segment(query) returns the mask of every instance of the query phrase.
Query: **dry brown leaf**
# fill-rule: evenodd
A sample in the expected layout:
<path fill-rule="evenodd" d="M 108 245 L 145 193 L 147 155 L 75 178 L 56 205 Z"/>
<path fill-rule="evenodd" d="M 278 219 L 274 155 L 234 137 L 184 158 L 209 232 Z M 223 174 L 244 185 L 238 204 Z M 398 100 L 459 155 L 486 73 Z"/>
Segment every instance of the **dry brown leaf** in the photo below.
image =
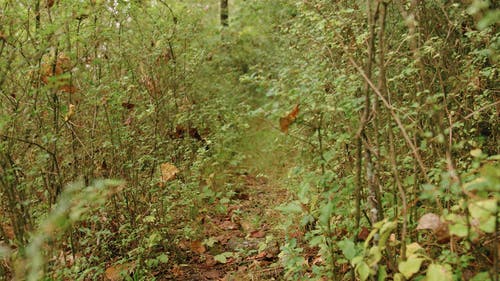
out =
<path fill-rule="evenodd" d="M 227 230 L 234 230 L 239 228 L 238 224 L 235 223 L 229 220 L 223 222 L 219 225 L 222 229 Z"/>
<path fill-rule="evenodd" d="M 15 235 L 14 228 L 10 225 L 3 225 L 3 231 L 6 237 L 7 238 L 11 240 L 15 239 Z"/>
<path fill-rule="evenodd" d="M 357 239 L 360 241 L 365 241 L 369 235 L 370 233 L 370 232 L 367 227 L 362 227 L 362 228 L 359 233 L 358 232 Z"/>
<path fill-rule="evenodd" d="M 251 233 L 255 231 L 252 231 L 253 227 L 252 223 L 248 221 L 243 220 L 239 222 L 241 223 L 240 224 L 244 232 L 249 233 L 249 232 Z"/>
<path fill-rule="evenodd" d="M 285 133 L 287 133 L 290 125 L 294 122 L 298 115 L 299 111 L 299 104 L 297 104 L 291 112 L 284 117 L 282 117 L 279 119 L 280 125 L 280 130 Z"/>
<path fill-rule="evenodd" d="M 263 251 L 261 252 L 251 258 L 255 259 L 262 259 L 264 258 L 269 254 L 265 251 Z"/>
<path fill-rule="evenodd" d="M 122 123 L 126 126 L 130 126 L 132 123 L 134 118 L 133 115 L 129 115 L 128 118 Z"/>
<path fill-rule="evenodd" d="M 261 230 L 255 230 L 250 233 L 250 236 L 253 238 L 262 238 L 266 236 L 266 235 L 265 231 Z"/>
<path fill-rule="evenodd" d="M 41 82 L 45 84 L 52 84 L 58 90 L 62 92 L 71 93 L 75 93 L 78 89 L 73 85 L 71 80 L 66 76 L 62 75 L 71 72 L 72 64 L 71 59 L 63 53 L 61 52 L 55 60 L 46 59 L 41 66 Z M 55 78 L 51 82 L 51 77 Z"/>
<path fill-rule="evenodd" d="M 221 273 L 219 271 L 215 270 L 210 270 L 206 272 L 205 271 L 204 276 L 208 279 L 219 279 L 221 275 Z"/>
<path fill-rule="evenodd" d="M 419 219 L 418 224 L 416 229 L 419 230 L 423 230 L 427 229 L 435 231 L 436 230 L 444 223 L 441 220 L 439 215 L 432 213 L 428 213 L 426 214 L 425 214 Z"/>
<path fill-rule="evenodd" d="M 217 261 L 213 258 L 215 257 L 209 254 L 205 254 L 205 265 L 209 267 L 212 267 L 216 265 L 217 263 Z"/>
<path fill-rule="evenodd" d="M 432 230 L 435 236 L 438 243 L 446 243 L 449 241 L 450 237 L 448 225 L 445 221 L 442 221 L 439 215 L 432 213 L 427 213 L 422 216 L 418 221 L 417 230 Z"/>
<path fill-rule="evenodd" d="M 319 255 L 315 257 L 312 262 L 312 265 L 324 265 L 325 263 L 321 255 Z"/>
<path fill-rule="evenodd" d="M 105 276 L 107 280 L 114 281 L 119 281 L 124 280 L 127 275 L 133 271 L 135 267 L 135 263 L 129 262 L 131 263 L 126 263 L 114 265 L 107 268 L 105 272 Z"/>
<path fill-rule="evenodd" d="M 205 247 L 202 243 L 201 241 L 193 241 L 191 242 L 190 243 L 190 247 L 191 251 L 198 254 L 202 254 L 206 252 L 206 248 Z"/>
<path fill-rule="evenodd" d="M 179 170 L 173 165 L 169 163 L 164 163 L 160 165 L 161 175 L 161 182 L 164 183 L 174 179 L 177 173 L 179 173 Z"/>
<path fill-rule="evenodd" d="M 64 118 L 64 119 L 66 122 L 70 120 L 70 118 L 74 115 L 75 111 L 75 105 L 73 104 L 69 104 L 69 108 L 67 113 Z"/>
<path fill-rule="evenodd" d="M 184 271 L 183 270 L 180 266 L 176 264 L 177 265 L 174 265 L 171 271 L 174 276 L 174 277 L 178 279 L 184 275 Z"/>

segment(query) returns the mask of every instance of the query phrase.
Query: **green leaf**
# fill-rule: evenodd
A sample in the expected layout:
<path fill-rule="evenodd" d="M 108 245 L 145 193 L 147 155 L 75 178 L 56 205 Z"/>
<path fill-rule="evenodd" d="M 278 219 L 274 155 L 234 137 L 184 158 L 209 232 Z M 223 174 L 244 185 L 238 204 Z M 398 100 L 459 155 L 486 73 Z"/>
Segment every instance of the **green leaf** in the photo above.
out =
<path fill-rule="evenodd" d="M 368 257 L 367 262 L 370 265 L 368 266 L 372 266 L 376 265 L 381 259 L 382 257 L 381 249 L 377 246 L 372 246 L 374 247 L 370 248 Z"/>
<path fill-rule="evenodd" d="M 170 260 L 169 259 L 168 255 L 164 254 L 162 254 L 158 256 L 157 259 L 157 260 L 162 263 L 166 263 Z"/>
<path fill-rule="evenodd" d="M 471 281 L 491 281 L 489 274 L 489 272 L 481 272 L 477 274 L 471 279 L 469 280 Z"/>
<path fill-rule="evenodd" d="M 370 269 L 368 265 L 363 261 L 364 262 L 359 263 L 357 267 L 356 266 L 356 270 L 359 275 L 361 281 L 363 281 L 367 280 L 370 274 Z"/>
<path fill-rule="evenodd" d="M 387 276 L 387 269 L 385 265 L 381 265 L 379 268 L 378 273 L 378 281 L 382 281 L 386 280 Z"/>
<path fill-rule="evenodd" d="M 417 243 L 415 242 L 406 246 L 406 255 L 409 257 L 414 255 L 423 248 Z"/>
<path fill-rule="evenodd" d="M 363 262 L 363 256 L 358 256 L 354 257 L 351 261 L 351 262 L 353 266 L 357 266 L 359 263 Z"/>
<path fill-rule="evenodd" d="M 461 223 L 457 223 L 455 224 L 451 224 L 449 227 L 449 232 L 452 236 L 453 235 L 460 237 L 466 237 L 468 234 L 468 228 L 465 224 Z"/>
<path fill-rule="evenodd" d="M 382 227 L 380 231 L 380 237 L 378 245 L 381 249 L 384 249 L 387 241 L 390 236 L 391 232 L 397 227 L 397 223 L 393 221 L 389 221 L 391 222 L 386 222 Z"/>
<path fill-rule="evenodd" d="M 210 237 L 206 239 L 203 242 L 203 244 L 207 246 L 208 247 L 213 247 L 213 245 L 217 242 L 219 241 L 217 239 L 213 237 Z"/>
<path fill-rule="evenodd" d="M 330 221 L 334 208 L 333 202 L 331 201 L 328 202 L 328 203 L 322 206 L 321 205 L 320 212 L 319 221 L 321 224 L 322 225 L 326 227 L 329 225 Z"/>
<path fill-rule="evenodd" d="M 426 281 L 451 281 L 453 280 L 451 270 L 446 266 L 438 264 L 430 264 L 428 268 L 426 276 Z"/>
<path fill-rule="evenodd" d="M 340 249 L 341 249 L 343 254 L 348 260 L 352 260 L 355 257 L 356 253 L 355 243 L 352 241 L 348 239 L 344 239 L 343 241 L 338 242 L 338 245 Z"/>
<path fill-rule="evenodd" d="M 214 256 L 214 260 L 218 262 L 223 264 L 227 263 L 227 258 L 230 257 L 231 257 L 235 254 L 232 252 L 225 252 L 218 255 Z"/>
<path fill-rule="evenodd" d="M 479 228 L 483 231 L 487 233 L 493 233 L 495 230 L 495 216 L 497 209 L 497 199 L 488 199 L 484 200 L 473 202 L 469 205 L 469 210 L 472 218 L 478 220 Z"/>
<path fill-rule="evenodd" d="M 10 249 L 6 247 L 0 246 L 0 259 L 3 259 L 9 257 L 10 253 L 11 255 L 11 251 Z"/>
<path fill-rule="evenodd" d="M 276 208 L 277 210 L 282 212 L 285 214 L 289 214 L 294 213 L 299 214 L 303 212 L 302 206 L 301 206 L 299 202 L 295 201 L 294 201 L 284 205 L 282 205 Z"/>
<path fill-rule="evenodd" d="M 470 152 L 471 156 L 475 157 L 476 158 L 480 157 L 482 154 L 482 150 L 480 149 L 475 149 L 471 151 Z"/>
<path fill-rule="evenodd" d="M 393 280 L 396 281 L 405 281 L 404 277 L 401 273 L 397 273 L 395 274 L 394 275 Z"/>
<path fill-rule="evenodd" d="M 410 258 L 406 261 L 403 261 L 398 264 L 398 270 L 403 274 L 405 278 L 409 279 L 411 277 L 420 270 L 421 265 L 424 260 L 423 258 Z"/>

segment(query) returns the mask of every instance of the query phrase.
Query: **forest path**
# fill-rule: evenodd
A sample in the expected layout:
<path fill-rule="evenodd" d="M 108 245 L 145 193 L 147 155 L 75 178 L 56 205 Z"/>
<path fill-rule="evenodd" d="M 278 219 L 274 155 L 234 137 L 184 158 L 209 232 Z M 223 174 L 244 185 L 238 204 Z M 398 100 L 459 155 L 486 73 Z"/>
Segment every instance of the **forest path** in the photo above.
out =
<path fill-rule="evenodd" d="M 276 207 L 288 200 L 289 195 L 284 180 L 289 169 L 294 164 L 288 160 L 289 152 L 286 145 L 286 136 L 273 126 L 272 121 L 261 118 L 253 118 L 239 143 L 235 144 L 239 152 L 244 156 L 239 168 L 240 172 L 232 174 L 233 180 L 242 184 L 235 190 L 234 195 L 226 205 L 226 212 L 222 214 L 207 215 L 202 221 L 205 238 L 202 249 L 196 249 L 196 245 L 187 246 L 198 252 L 185 267 L 190 268 L 175 280 L 222 280 L 226 281 L 261 280 L 280 280 L 283 273 L 278 261 L 278 256 L 284 237 L 284 233 L 279 227 L 283 217 Z"/>

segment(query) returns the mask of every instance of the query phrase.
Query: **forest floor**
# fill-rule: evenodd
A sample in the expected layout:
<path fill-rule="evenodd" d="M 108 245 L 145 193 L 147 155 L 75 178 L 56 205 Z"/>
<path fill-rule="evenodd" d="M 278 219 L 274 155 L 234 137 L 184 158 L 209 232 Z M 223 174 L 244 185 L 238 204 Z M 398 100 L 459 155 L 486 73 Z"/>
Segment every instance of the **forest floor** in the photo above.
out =
<path fill-rule="evenodd" d="M 175 265 L 170 271 L 166 280 L 274 280 L 282 280 L 283 271 L 278 262 L 280 250 L 280 246 L 284 240 L 284 231 L 279 227 L 283 215 L 275 208 L 288 200 L 289 194 L 284 184 L 287 172 L 293 164 L 285 145 L 276 145 L 277 141 L 282 141 L 286 136 L 273 126 L 269 120 L 261 119 L 255 119 L 246 132 L 241 142 L 237 146 L 244 158 L 240 166 L 240 172 L 228 172 L 229 181 L 240 182 L 240 187 L 236 189 L 233 197 L 225 206 L 226 213 L 216 212 L 217 204 L 213 204 L 208 207 L 208 212 L 198 219 L 203 231 L 204 238 L 199 241 L 188 241 L 180 243 L 180 248 L 188 253 L 183 264 Z"/>

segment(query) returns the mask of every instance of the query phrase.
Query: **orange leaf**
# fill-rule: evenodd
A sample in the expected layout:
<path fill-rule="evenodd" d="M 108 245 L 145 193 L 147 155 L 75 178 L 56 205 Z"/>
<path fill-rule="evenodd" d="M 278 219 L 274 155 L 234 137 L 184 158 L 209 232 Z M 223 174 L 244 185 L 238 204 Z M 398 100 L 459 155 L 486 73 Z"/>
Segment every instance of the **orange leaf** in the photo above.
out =
<path fill-rule="evenodd" d="M 299 113 L 299 104 L 297 104 L 290 113 L 285 116 L 286 117 L 282 117 L 279 119 L 280 125 L 280 130 L 285 133 L 287 133 L 290 125 L 294 122 L 297 117 Z"/>
<path fill-rule="evenodd" d="M 160 165 L 161 175 L 161 182 L 164 183 L 174 179 L 177 173 L 179 173 L 179 170 L 173 165 L 169 163 L 164 163 Z"/>
<path fill-rule="evenodd" d="M 298 115 L 299 111 L 299 104 L 295 105 L 294 109 L 289 113 L 288 117 L 293 120 L 295 120 Z"/>

